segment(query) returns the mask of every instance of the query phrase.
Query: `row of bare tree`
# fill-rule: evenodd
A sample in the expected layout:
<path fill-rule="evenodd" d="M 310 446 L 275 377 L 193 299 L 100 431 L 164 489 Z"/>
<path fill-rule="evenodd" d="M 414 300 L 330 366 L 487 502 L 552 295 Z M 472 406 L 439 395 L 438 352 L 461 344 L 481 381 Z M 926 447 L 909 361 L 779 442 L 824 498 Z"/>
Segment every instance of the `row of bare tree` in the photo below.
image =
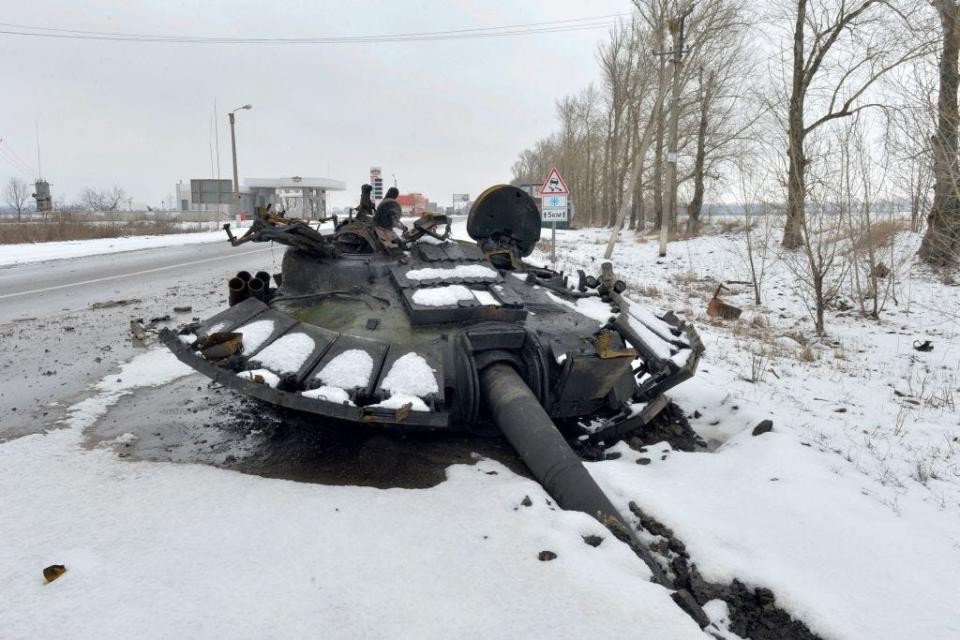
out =
<path fill-rule="evenodd" d="M 630 21 L 618 25 L 597 52 L 603 78 L 599 87 L 592 85 L 577 94 L 562 98 L 557 105 L 560 131 L 521 153 L 513 168 L 515 182 L 538 182 L 554 164 L 559 167 L 576 197 L 578 222 L 585 225 L 612 225 L 625 198 L 630 202 L 629 228 L 659 224 L 664 210 L 664 168 L 667 156 L 668 97 L 672 80 L 668 56 L 671 20 L 677 4 L 669 0 L 636 0 L 638 11 Z M 698 220 L 707 183 L 735 153 L 758 110 L 743 106 L 754 99 L 747 31 L 746 1 L 721 0 L 703 4 L 686 20 L 687 46 L 678 80 L 681 98 L 678 104 L 678 145 L 681 157 L 690 161 L 682 162 L 677 183 L 691 194 L 688 210 L 693 224 Z M 641 176 L 630 194 L 626 189 L 633 170 Z"/>
<path fill-rule="evenodd" d="M 602 81 L 557 102 L 559 131 L 522 152 L 512 168 L 514 183 L 538 183 L 553 165 L 560 168 L 576 197 L 576 225 L 616 225 L 616 212 L 627 203 L 630 229 L 658 226 L 665 214 L 672 228 L 678 228 L 677 209 L 686 208 L 688 232 L 697 232 L 708 192 L 721 200 L 735 190 L 740 170 L 746 165 L 770 168 L 757 196 L 779 204 L 786 217 L 781 242 L 788 250 L 801 248 L 808 201 L 819 180 L 840 171 L 841 156 L 830 153 L 838 137 L 866 122 L 883 135 L 867 137 L 873 153 L 884 156 L 889 195 L 910 208 L 914 232 L 928 224 L 921 255 L 935 262 L 954 261 L 960 249 L 960 186 L 957 97 L 960 86 L 960 11 L 957 0 L 775 0 L 760 4 L 737 0 L 633 0 L 636 10 L 631 19 L 618 25 L 597 51 Z M 675 150 L 679 198 L 670 198 L 665 172 Z M 685 34 L 682 64 L 671 65 L 669 57 L 677 42 L 681 15 Z M 669 149 L 668 125 L 674 116 L 678 124 L 676 149 Z M 676 100 L 671 100 L 672 84 L 677 85 Z"/>

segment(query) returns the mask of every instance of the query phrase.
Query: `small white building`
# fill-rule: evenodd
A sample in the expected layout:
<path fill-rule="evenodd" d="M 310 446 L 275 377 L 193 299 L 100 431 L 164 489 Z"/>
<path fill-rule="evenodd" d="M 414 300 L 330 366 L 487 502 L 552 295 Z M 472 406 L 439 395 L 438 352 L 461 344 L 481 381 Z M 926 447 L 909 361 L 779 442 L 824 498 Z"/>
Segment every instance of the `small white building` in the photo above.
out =
<path fill-rule="evenodd" d="M 307 219 L 317 219 L 327 216 L 327 191 L 346 191 L 345 182 L 328 178 L 315 178 L 295 176 L 287 178 L 246 178 L 240 180 L 241 212 L 252 213 L 256 207 L 264 207 L 271 203 L 274 211 L 284 211 L 292 217 Z"/>
<path fill-rule="evenodd" d="M 276 178 L 240 178 L 240 208 L 238 213 L 252 215 L 256 208 L 271 205 L 273 211 L 284 211 L 293 218 L 316 219 L 327 216 L 327 191 L 346 191 L 345 182 L 328 178 L 295 176 Z M 182 211 L 218 211 L 222 213 L 233 212 L 233 193 L 231 181 L 223 180 L 191 179 L 188 185 L 182 182 L 177 185 L 177 208 Z"/>

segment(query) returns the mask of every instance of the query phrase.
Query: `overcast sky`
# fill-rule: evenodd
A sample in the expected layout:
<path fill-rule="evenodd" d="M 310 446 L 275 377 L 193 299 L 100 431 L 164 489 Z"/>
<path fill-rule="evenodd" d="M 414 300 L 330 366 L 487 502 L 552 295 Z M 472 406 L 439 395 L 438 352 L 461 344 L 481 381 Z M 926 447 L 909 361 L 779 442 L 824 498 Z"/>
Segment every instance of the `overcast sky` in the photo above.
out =
<path fill-rule="evenodd" d="M 401 192 L 420 191 L 445 205 L 454 191 L 475 194 L 490 185 L 510 179 L 510 166 L 521 149 L 555 129 L 554 100 L 597 79 L 596 44 L 607 35 L 603 29 L 511 37 L 431 42 L 318 45 L 187 44 L 89 41 L 0 35 L 4 99 L 0 100 L 0 138 L 24 161 L 36 167 L 35 122 L 39 123 L 43 170 L 56 196 L 73 201 L 84 187 L 123 187 L 136 201 L 157 204 L 173 192 L 176 181 L 211 175 L 211 123 L 215 98 L 220 108 L 221 177 L 230 178 L 229 133 L 225 111 L 249 102 L 254 109 L 237 114 L 240 177 L 319 176 L 345 180 L 349 192 L 332 196 L 334 207 L 354 203 L 371 165 L 382 165 L 386 184 L 396 175 Z M 564 0 L 360 2 L 265 2 L 206 0 L 202 2 L 32 2 L 5 2 L 1 22 L 68 29 L 189 36 L 292 37 L 393 34 L 532 23 L 629 12 L 630 0 Z M 0 154 L 0 180 L 18 173 Z"/>

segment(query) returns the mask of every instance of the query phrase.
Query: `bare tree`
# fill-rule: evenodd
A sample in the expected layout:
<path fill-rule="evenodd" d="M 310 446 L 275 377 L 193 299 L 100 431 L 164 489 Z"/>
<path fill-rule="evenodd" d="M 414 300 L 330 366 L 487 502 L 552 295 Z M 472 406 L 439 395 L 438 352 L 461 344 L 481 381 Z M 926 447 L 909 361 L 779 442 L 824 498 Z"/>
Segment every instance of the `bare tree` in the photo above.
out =
<path fill-rule="evenodd" d="M 598 86 L 556 102 L 560 130 L 523 151 L 512 167 L 514 183 L 541 181 L 551 166 L 557 166 L 567 180 L 577 206 L 577 224 L 605 225 L 619 230 L 630 213 L 630 228 L 642 228 L 651 209 L 659 222 L 663 207 L 663 189 L 667 117 L 663 96 L 670 77 L 663 55 L 668 37 L 668 18 L 676 13 L 678 0 L 633 0 L 638 12 L 629 21 L 615 27 L 597 53 L 602 81 Z M 688 23 L 685 58 L 689 62 L 679 76 L 680 94 L 676 114 L 680 122 L 678 134 L 680 199 L 691 195 L 703 201 L 707 180 L 716 180 L 715 164 L 737 136 L 731 123 L 741 116 L 742 106 L 737 104 L 737 84 L 731 80 L 748 76 L 729 62 L 737 56 L 743 57 L 748 48 L 740 46 L 746 24 L 743 0 L 706 0 L 696 3 Z M 706 126 L 700 127 L 704 109 L 707 113 Z M 710 91 L 705 91 L 708 76 L 712 79 Z M 697 72 L 705 68 L 703 83 Z"/>
<path fill-rule="evenodd" d="M 955 262 L 960 246 L 960 171 L 958 167 L 958 125 L 960 118 L 958 107 L 958 91 L 960 87 L 960 5 L 957 0 L 930 0 L 938 13 L 942 32 L 941 52 L 939 64 L 939 91 L 936 134 L 933 139 L 934 197 L 927 221 L 927 230 L 919 251 L 920 256 L 928 262 Z"/>
<path fill-rule="evenodd" d="M 18 223 L 22 220 L 22 212 L 25 210 L 30 193 L 28 185 L 24 180 L 16 177 L 11 177 L 8 182 L 4 190 L 4 198 L 8 205 L 16 211 Z"/>
<path fill-rule="evenodd" d="M 744 214 L 744 231 L 745 239 L 742 256 L 748 267 L 756 306 L 762 303 L 763 286 L 769 267 L 773 261 L 774 253 L 771 246 L 773 235 L 775 215 L 772 207 L 765 201 L 763 192 L 768 170 L 761 165 L 756 165 L 749 159 L 741 157 L 736 160 L 738 181 L 737 198 Z"/>
<path fill-rule="evenodd" d="M 85 189 L 81 194 L 81 202 L 84 207 L 93 212 L 111 212 L 115 211 L 124 199 L 126 195 L 123 189 L 115 186 L 108 190 L 99 190 L 92 188 Z"/>
<path fill-rule="evenodd" d="M 787 216 L 782 245 L 791 250 L 803 245 L 803 216 L 807 193 L 806 176 L 808 161 L 805 145 L 809 135 L 832 120 L 849 117 L 871 107 L 883 107 L 883 102 L 867 100 L 871 88 L 879 79 L 905 61 L 921 56 L 929 46 L 925 40 L 917 41 L 916 34 L 908 29 L 904 14 L 891 8 L 892 4 L 881 0 L 795 0 L 790 92 L 786 115 L 788 172 L 787 183 Z M 808 125 L 806 117 L 813 108 L 819 108 L 819 114 Z M 815 104 L 807 104 L 812 97 Z"/>

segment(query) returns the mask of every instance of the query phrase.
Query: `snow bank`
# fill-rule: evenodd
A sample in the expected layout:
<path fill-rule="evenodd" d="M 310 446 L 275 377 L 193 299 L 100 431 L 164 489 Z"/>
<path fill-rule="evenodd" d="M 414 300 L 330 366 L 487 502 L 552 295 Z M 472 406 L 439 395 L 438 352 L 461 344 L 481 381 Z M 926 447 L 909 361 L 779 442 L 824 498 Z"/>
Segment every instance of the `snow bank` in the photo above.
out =
<path fill-rule="evenodd" d="M 448 285 L 446 286 L 418 289 L 413 293 L 412 298 L 414 303 L 425 306 L 455 306 L 462 300 L 475 300 L 473 292 L 463 285 Z"/>
<path fill-rule="evenodd" d="M 0 266 L 38 262 L 96 255 L 100 255 L 188 244 L 199 244 L 225 241 L 226 237 L 222 230 L 207 232 L 156 235 L 84 240 L 38 243 L 29 243 L 0 245 Z"/>

